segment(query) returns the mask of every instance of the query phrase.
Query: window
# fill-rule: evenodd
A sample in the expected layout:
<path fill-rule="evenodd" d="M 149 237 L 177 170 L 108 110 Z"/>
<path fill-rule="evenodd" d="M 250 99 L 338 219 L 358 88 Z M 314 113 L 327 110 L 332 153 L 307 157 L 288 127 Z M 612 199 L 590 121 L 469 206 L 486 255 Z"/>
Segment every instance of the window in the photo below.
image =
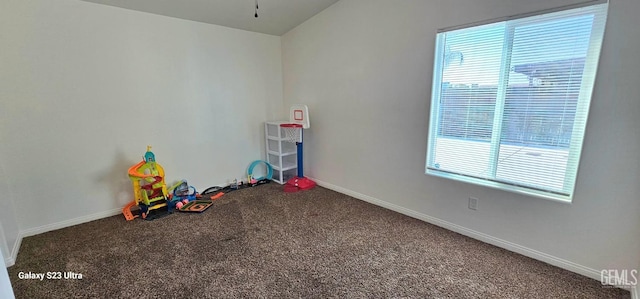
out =
<path fill-rule="evenodd" d="M 607 2 L 596 1 L 595 5 L 566 8 L 556 11 L 509 18 L 471 27 L 442 30 L 437 34 L 436 42 L 430 126 L 425 173 L 560 201 L 570 202 L 573 194 L 591 97 L 605 25 Z"/>

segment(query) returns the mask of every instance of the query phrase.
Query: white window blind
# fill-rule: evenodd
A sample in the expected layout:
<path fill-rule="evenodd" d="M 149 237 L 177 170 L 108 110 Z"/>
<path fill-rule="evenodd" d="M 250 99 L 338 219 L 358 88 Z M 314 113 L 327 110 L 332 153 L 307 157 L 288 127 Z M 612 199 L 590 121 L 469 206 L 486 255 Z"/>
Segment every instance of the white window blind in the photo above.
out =
<path fill-rule="evenodd" d="M 574 190 L 581 150 L 606 20 L 607 2 L 535 15 L 453 30 L 444 30 L 437 35 L 426 173 L 502 189 L 563 201 L 570 201 Z"/>

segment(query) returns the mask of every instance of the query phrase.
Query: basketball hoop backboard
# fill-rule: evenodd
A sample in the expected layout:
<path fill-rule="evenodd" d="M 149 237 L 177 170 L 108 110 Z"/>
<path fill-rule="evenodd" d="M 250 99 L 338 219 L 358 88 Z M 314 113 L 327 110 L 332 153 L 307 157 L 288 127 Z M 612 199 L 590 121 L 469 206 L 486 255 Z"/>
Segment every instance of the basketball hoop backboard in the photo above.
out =
<path fill-rule="evenodd" d="M 310 126 L 308 107 L 305 105 L 296 104 L 296 105 L 291 106 L 290 111 L 290 117 L 289 121 L 290 123 L 299 124 L 303 126 L 303 129 L 308 129 Z"/>

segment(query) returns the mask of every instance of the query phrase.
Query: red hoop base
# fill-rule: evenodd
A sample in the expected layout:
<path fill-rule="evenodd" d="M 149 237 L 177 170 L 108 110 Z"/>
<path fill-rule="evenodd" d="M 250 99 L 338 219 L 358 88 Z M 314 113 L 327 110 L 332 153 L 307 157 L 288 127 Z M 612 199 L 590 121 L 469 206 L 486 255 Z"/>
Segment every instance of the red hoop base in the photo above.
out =
<path fill-rule="evenodd" d="M 295 177 L 288 180 L 284 187 L 284 191 L 288 193 L 298 192 L 299 191 L 308 190 L 313 188 L 317 185 L 316 184 L 315 182 L 305 177 L 299 178 L 300 177 Z"/>

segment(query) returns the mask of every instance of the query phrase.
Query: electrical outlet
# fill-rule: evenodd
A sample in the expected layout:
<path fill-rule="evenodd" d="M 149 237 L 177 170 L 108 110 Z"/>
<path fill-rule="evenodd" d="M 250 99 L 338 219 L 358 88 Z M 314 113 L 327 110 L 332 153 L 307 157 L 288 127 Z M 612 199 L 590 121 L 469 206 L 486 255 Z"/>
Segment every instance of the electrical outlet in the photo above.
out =
<path fill-rule="evenodd" d="M 469 199 L 468 208 L 472 210 L 477 210 L 478 199 L 473 197 L 469 197 Z"/>

